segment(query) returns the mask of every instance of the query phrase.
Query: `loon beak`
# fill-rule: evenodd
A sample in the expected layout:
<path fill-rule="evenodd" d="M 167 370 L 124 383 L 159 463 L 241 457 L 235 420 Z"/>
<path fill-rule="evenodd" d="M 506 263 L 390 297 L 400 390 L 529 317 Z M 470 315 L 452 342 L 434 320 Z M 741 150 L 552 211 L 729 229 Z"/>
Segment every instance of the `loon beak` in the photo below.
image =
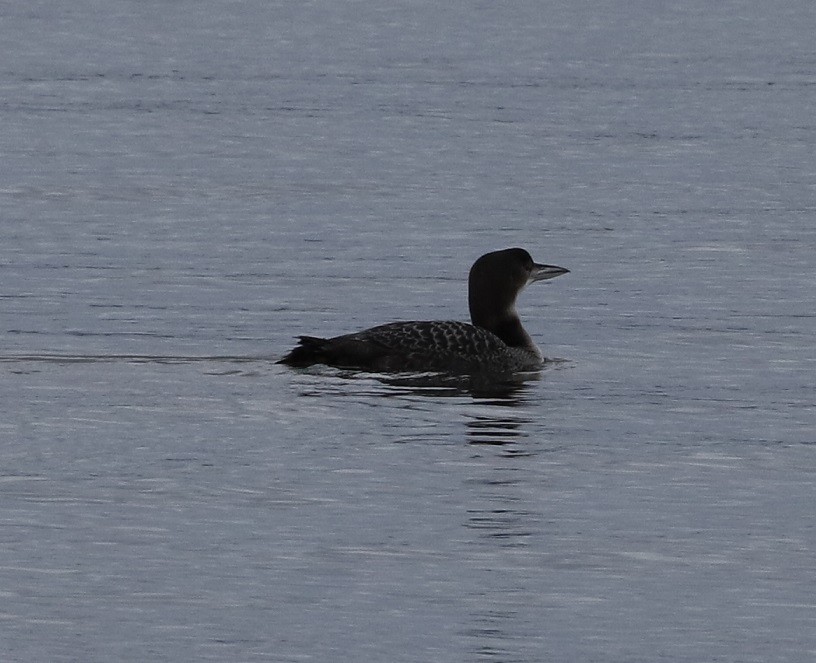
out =
<path fill-rule="evenodd" d="M 529 276 L 528 283 L 551 279 L 569 272 L 568 269 L 552 265 L 538 264 L 534 264 Z"/>

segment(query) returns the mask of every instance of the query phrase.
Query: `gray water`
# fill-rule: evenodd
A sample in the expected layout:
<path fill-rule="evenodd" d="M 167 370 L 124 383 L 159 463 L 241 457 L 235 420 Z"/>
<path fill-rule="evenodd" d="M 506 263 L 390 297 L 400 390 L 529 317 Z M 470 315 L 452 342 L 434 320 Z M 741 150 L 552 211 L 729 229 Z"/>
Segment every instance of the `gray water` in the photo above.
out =
<path fill-rule="evenodd" d="M 0 71 L 0 403 L 0 659 L 7 661 L 421 661 L 448 662 L 813 661 L 816 657 L 816 317 L 816 13 L 811 2 L 318 2 L 47 2 L 3 3 L 0 20 L 4 56 Z M 566 266 L 572 273 L 524 292 L 519 303 L 525 324 L 546 355 L 560 360 L 516 385 L 417 382 L 317 368 L 299 372 L 274 364 L 300 333 L 330 335 L 396 319 L 467 318 L 465 277 L 472 261 L 486 250 L 523 245 L 540 261 Z"/>

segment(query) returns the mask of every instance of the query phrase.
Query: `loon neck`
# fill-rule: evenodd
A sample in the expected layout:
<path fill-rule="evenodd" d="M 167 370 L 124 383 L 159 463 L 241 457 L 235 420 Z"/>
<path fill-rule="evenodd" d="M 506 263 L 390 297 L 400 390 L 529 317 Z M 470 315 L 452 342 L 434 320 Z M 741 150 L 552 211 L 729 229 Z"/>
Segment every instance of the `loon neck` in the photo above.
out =
<path fill-rule="evenodd" d="M 531 338 L 524 328 L 514 307 L 498 316 L 488 316 L 472 315 L 472 323 L 476 326 L 491 332 L 500 338 L 507 346 L 526 349 L 538 354 L 538 350 Z"/>

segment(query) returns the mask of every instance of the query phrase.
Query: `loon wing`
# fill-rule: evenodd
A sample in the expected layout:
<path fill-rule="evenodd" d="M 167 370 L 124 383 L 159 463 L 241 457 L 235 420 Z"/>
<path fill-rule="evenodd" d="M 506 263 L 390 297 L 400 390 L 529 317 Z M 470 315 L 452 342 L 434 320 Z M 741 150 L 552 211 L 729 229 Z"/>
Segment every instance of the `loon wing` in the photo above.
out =
<path fill-rule="evenodd" d="M 349 336 L 357 340 L 364 340 L 388 350 L 396 352 L 468 356 L 489 353 L 504 345 L 494 334 L 471 324 L 455 321 L 419 321 L 415 322 L 400 322 L 381 325 Z"/>
<path fill-rule="evenodd" d="M 307 366 L 318 362 L 340 367 L 393 371 L 429 370 L 476 367 L 486 358 L 505 349 L 504 343 L 490 332 L 466 323 L 455 321 L 420 321 L 390 323 L 361 331 L 328 339 L 305 336 L 301 336 L 299 345 L 279 362 L 295 366 Z"/>

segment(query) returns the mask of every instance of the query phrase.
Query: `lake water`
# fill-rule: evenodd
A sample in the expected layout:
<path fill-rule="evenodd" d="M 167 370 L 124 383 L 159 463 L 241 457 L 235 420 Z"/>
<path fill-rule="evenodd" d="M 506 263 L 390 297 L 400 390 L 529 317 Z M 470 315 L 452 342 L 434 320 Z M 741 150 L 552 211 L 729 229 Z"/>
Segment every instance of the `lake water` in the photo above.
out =
<path fill-rule="evenodd" d="M 0 399 L 0 658 L 5 661 L 703 662 L 813 661 L 816 654 L 816 11 L 811 2 L 371 2 L 45 2 L 3 4 L 0 116 Z M 397 319 L 467 319 L 466 275 L 472 261 L 485 251 L 517 245 L 572 273 L 524 292 L 519 303 L 525 326 L 553 362 L 539 375 L 504 389 L 458 382 L 431 384 L 317 368 L 299 372 L 274 364 L 300 333 L 331 335 Z"/>

